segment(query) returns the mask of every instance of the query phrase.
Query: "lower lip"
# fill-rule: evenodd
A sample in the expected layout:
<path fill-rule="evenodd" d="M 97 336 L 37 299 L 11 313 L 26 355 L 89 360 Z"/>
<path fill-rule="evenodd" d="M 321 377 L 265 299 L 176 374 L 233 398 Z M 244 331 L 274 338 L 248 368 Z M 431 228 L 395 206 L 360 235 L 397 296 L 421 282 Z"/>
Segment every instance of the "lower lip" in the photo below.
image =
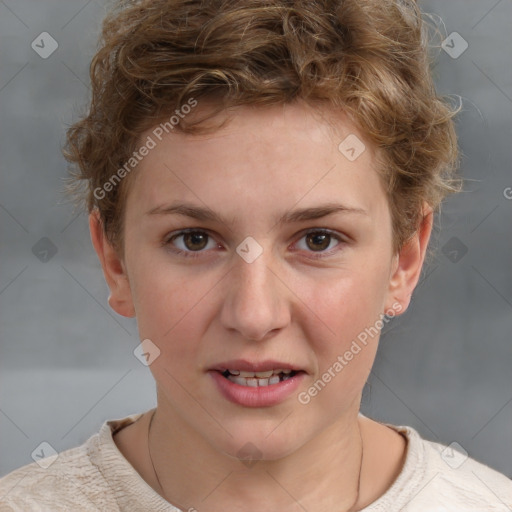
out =
<path fill-rule="evenodd" d="M 232 382 L 226 378 L 218 371 L 209 371 L 208 373 L 212 376 L 221 394 L 228 400 L 239 405 L 250 407 L 266 407 L 276 405 L 280 403 L 290 396 L 299 386 L 306 375 L 304 372 L 299 372 L 292 377 L 284 381 L 269 386 L 253 387 L 243 386 L 239 384 Z"/>

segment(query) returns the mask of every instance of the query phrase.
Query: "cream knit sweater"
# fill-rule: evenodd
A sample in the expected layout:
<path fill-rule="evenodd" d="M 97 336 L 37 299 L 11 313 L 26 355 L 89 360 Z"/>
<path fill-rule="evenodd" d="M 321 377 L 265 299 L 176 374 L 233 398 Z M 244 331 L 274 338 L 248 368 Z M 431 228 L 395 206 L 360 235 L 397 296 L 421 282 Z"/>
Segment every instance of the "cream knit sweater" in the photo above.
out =
<path fill-rule="evenodd" d="M 113 433 L 137 420 L 142 414 L 135 414 L 125 418 L 106 421 L 99 431 L 80 446 L 61 452 L 45 470 L 43 461 L 31 463 L 12 472 L 0 479 L 0 512 L 36 511 L 67 512 L 71 511 L 144 512 L 150 511 L 181 512 L 165 500 L 146 483 L 119 451 L 113 439 Z M 387 425 L 406 435 L 408 442 L 406 459 L 402 471 L 387 492 L 369 506 L 363 512 L 444 512 L 488 511 L 512 512 L 512 481 L 504 475 L 470 458 L 464 460 L 459 454 L 440 444 L 422 439 L 416 430 L 406 426 Z"/>

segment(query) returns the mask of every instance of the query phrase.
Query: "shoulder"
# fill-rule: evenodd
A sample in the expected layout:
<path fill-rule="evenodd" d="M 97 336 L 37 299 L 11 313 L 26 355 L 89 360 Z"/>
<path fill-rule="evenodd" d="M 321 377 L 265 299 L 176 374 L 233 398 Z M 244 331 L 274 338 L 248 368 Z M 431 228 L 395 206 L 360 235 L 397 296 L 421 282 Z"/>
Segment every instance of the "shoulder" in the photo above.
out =
<path fill-rule="evenodd" d="M 363 512 L 474 512 L 512 512 L 512 480 L 503 474 L 470 457 L 460 445 L 452 443 L 448 446 L 422 438 L 414 428 L 407 426 L 400 426 L 384 423 L 384 425 L 402 434 L 407 440 L 406 453 L 402 467 L 396 479 L 383 495 L 365 508 Z"/>
<path fill-rule="evenodd" d="M 0 479 L 0 512 L 37 511 L 51 510 L 55 512 L 74 510 L 89 511 L 105 510 L 114 511 L 119 510 L 114 492 L 103 470 L 106 463 L 120 465 L 116 459 L 119 455 L 105 449 L 105 440 L 111 438 L 113 429 L 121 427 L 134 421 L 139 415 L 133 415 L 125 419 L 105 421 L 101 429 L 81 445 L 26 465 L 15 470 Z"/>
<path fill-rule="evenodd" d="M 94 446 L 96 434 L 83 445 L 64 451 L 53 457 L 47 457 L 17 469 L 0 479 L 0 512 L 28 510 L 34 511 L 43 510 L 63 511 L 72 510 L 97 511 L 99 503 L 96 498 L 99 493 L 104 493 L 108 485 L 92 463 L 87 452 Z"/>
<path fill-rule="evenodd" d="M 76 504 L 76 496 L 80 493 L 80 485 L 76 479 L 88 475 L 89 471 L 84 471 L 86 461 L 83 446 L 60 452 L 56 457 L 47 457 L 17 469 L 0 479 L 0 511 L 5 512 L 13 510 L 44 510 L 44 506 L 52 506 L 56 503 L 56 499 L 66 501 L 68 496 L 73 496 Z"/>
<path fill-rule="evenodd" d="M 512 480 L 505 475 L 482 463 L 470 457 L 461 446 L 453 443 L 448 446 L 435 442 L 421 439 L 425 453 L 425 462 L 428 469 L 426 487 L 419 495 L 420 501 L 422 494 L 429 500 L 434 496 L 445 508 L 448 503 L 453 507 L 457 506 L 461 510 L 509 511 L 512 509 Z"/>

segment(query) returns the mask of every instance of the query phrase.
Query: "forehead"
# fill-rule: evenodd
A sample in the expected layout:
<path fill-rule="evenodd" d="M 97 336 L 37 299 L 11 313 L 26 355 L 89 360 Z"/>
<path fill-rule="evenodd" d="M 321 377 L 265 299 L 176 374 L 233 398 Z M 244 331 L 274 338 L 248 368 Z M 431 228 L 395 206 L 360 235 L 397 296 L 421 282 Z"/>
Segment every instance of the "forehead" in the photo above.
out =
<path fill-rule="evenodd" d="M 297 103 L 268 107 L 241 106 L 220 115 L 220 120 L 228 116 L 228 124 L 211 134 L 197 135 L 185 134 L 178 131 L 162 133 L 162 123 L 147 130 L 141 135 L 140 141 L 153 140 L 154 146 L 138 164 L 131 191 L 128 197 L 127 210 L 137 215 L 177 198 L 196 203 L 236 216 L 244 206 L 253 212 L 259 208 L 263 211 L 279 207 L 291 207 L 300 200 L 302 206 L 307 206 L 309 201 L 331 201 L 337 196 L 349 206 L 372 209 L 377 205 L 374 195 L 383 192 L 381 181 L 378 176 L 377 152 L 342 111 L 335 114 L 326 107 Z M 191 115 L 201 115 L 200 104 Z"/>

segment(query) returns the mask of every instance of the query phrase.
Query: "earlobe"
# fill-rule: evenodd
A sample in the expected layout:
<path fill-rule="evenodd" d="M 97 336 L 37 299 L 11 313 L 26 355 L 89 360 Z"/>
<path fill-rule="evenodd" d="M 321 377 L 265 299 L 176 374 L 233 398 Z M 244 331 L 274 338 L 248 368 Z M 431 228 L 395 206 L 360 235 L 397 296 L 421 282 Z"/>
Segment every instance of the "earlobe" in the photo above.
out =
<path fill-rule="evenodd" d="M 388 297 L 385 311 L 397 309 L 397 304 L 400 304 L 399 314 L 405 312 L 410 303 L 412 294 L 418 282 L 424 261 L 433 223 L 433 210 L 425 204 L 422 220 L 416 233 L 404 244 L 395 258 L 392 273 L 389 284 Z"/>
<path fill-rule="evenodd" d="M 105 236 L 102 223 L 98 209 L 94 209 L 89 216 L 89 225 L 92 243 L 100 261 L 107 284 L 110 290 L 110 294 L 108 298 L 108 302 L 112 309 L 122 316 L 129 317 L 134 317 L 135 313 L 130 286 L 124 263 L 120 258 Z"/>

